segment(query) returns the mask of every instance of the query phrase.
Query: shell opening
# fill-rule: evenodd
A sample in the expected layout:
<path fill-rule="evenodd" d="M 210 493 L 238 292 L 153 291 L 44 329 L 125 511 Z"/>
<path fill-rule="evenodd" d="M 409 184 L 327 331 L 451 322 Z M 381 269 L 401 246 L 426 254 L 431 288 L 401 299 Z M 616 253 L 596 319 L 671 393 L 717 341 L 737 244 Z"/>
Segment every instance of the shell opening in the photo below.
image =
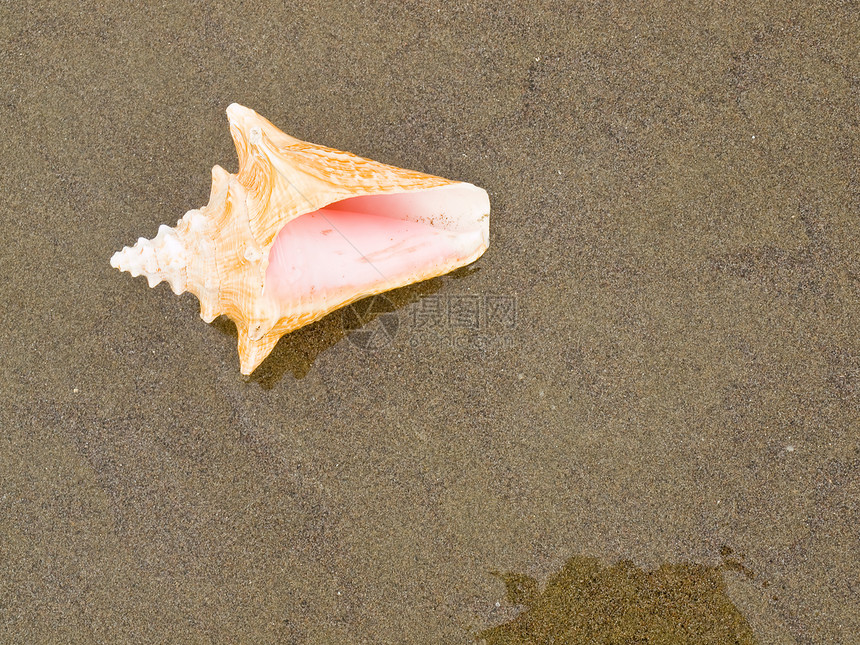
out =
<path fill-rule="evenodd" d="M 294 302 L 296 307 L 324 296 L 334 307 L 359 294 L 368 295 L 438 275 L 470 262 L 482 254 L 488 245 L 489 217 L 489 198 L 484 190 L 468 183 L 457 183 L 417 191 L 380 194 L 347 198 L 291 220 L 279 232 L 270 251 L 265 280 L 267 294 L 284 302 Z"/>

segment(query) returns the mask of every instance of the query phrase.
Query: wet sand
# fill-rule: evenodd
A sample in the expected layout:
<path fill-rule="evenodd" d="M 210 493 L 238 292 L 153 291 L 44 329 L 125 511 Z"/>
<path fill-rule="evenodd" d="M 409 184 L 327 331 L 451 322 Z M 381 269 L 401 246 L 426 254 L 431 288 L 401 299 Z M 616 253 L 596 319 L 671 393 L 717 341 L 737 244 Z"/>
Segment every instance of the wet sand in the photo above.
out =
<path fill-rule="evenodd" d="M 521 625 L 577 643 L 601 636 L 610 612 L 636 618 L 610 637 L 661 636 L 669 602 L 688 627 L 756 643 L 851 643 L 860 635 L 860 443 L 860 270 L 858 136 L 858 9 L 848 3 L 625 3 L 353 3 L 100 7 L 91 2 L 7 3 L 0 11 L 0 164 L 3 200 L 0 449 L 0 642 L 414 643 L 531 642 Z M 111 253 L 207 202 L 211 165 L 237 170 L 224 110 L 233 101 L 249 106 L 292 135 L 396 165 L 474 183 L 490 192 L 491 249 L 473 266 L 290 334 L 248 381 L 239 376 L 235 329 L 229 321 L 201 322 L 196 299 L 111 269 Z"/>

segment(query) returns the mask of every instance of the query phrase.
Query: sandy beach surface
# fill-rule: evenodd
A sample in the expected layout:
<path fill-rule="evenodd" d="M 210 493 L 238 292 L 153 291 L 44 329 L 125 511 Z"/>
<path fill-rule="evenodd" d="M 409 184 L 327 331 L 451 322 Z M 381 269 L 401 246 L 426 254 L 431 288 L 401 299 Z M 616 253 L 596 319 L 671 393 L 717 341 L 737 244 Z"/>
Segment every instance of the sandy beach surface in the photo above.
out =
<path fill-rule="evenodd" d="M 7 643 L 661 643 L 860 643 L 860 133 L 860 10 L 854 2 L 465 2 L 105 3 L 83 2 L 0 2 L 0 304 L 0 642 Z M 227 319 L 201 322 L 196 299 L 111 269 L 111 254 L 208 201 L 211 166 L 238 168 L 224 110 L 234 101 L 254 109 L 291 135 L 374 159 L 483 186 L 492 199 L 491 247 L 477 263 L 454 274 L 387 294 L 392 308 L 353 333 L 368 312 L 337 313 L 286 337 L 250 379 L 239 376 L 235 327 Z"/>

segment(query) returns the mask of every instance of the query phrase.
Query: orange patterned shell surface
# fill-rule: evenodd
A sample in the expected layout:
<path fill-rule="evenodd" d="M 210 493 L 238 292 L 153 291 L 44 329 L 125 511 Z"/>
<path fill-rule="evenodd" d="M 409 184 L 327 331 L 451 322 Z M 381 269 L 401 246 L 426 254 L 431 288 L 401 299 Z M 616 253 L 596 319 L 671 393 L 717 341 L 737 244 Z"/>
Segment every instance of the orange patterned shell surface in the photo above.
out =
<path fill-rule="evenodd" d="M 134 276 L 145 275 L 151 287 L 165 280 L 177 295 L 188 290 L 199 298 L 202 317 L 207 323 L 224 314 L 237 325 L 241 373 L 250 374 L 270 353 L 281 336 L 361 298 L 441 275 L 477 260 L 489 246 L 489 203 L 487 193 L 477 186 L 399 168 L 292 138 L 252 110 L 234 103 L 226 110 L 239 160 L 239 172 L 233 175 L 217 165 L 212 169 L 212 187 L 208 205 L 187 212 L 172 228 L 162 224 L 154 239 L 139 238 L 136 244 L 113 254 L 111 265 Z"/>

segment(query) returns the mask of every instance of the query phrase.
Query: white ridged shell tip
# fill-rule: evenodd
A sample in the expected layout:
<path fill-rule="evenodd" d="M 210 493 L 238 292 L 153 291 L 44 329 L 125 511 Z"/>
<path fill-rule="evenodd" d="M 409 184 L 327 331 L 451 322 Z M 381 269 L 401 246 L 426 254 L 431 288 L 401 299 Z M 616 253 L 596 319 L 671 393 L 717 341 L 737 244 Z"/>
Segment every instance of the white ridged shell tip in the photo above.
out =
<path fill-rule="evenodd" d="M 110 262 L 112 267 L 128 272 L 134 277 L 144 275 L 150 287 L 154 287 L 163 280 L 168 282 L 172 291 L 178 295 L 184 292 L 186 288 L 185 270 L 187 265 L 186 249 L 176 230 L 163 225 L 159 229 L 157 236 L 152 240 L 141 237 L 133 247 L 126 246 L 112 256 Z"/>

